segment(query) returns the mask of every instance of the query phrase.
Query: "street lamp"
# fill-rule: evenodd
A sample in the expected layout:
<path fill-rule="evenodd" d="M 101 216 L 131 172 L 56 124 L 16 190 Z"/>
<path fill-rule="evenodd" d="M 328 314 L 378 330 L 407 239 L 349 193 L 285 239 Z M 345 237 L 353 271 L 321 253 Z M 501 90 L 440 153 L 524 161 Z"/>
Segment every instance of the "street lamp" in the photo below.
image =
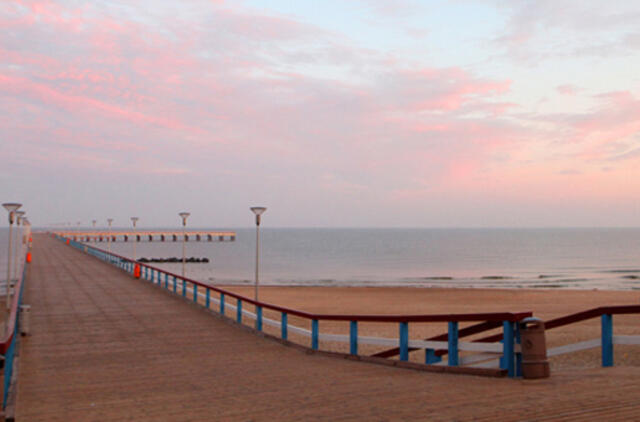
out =
<path fill-rule="evenodd" d="M 259 274 L 259 229 L 261 218 L 261 214 L 266 211 L 266 207 L 250 207 L 251 211 L 255 214 L 256 220 L 255 218 L 256 224 L 256 249 L 255 272 L 255 285 L 254 300 L 258 302 L 258 296 Z"/>
<path fill-rule="evenodd" d="M 12 236 L 12 230 L 15 214 L 15 213 L 22 205 L 18 203 L 4 203 L 3 206 L 9 213 L 9 231 L 8 250 L 7 269 L 6 292 L 6 308 L 7 314 L 5 320 L 9 323 L 8 313 L 10 306 L 10 301 L 9 294 L 10 290 L 11 268 Z"/>
<path fill-rule="evenodd" d="M 21 247 L 22 246 L 21 241 L 21 231 L 19 227 L 21 226 L 25 215 L 25 211 L 20 210 L 15 212 L 16 218 L 16 239 L 14 261 L 14 268 L 15 280 L 19 280 L 19 256 L 22 250 Z"/>
<path fill-rule="evenodd" d="M 136 228 L 136 224 L 139 219 L 138 217 L 131 217 L 131 220 L 133 224 L 133 260 L 135 263 L 136 259 L 136 245 L 137 241 Z"/>
<path fill-rule="evenodd" d="M 184 279 L 185 273 L 185 265 L 186 261 L 185 252 L 185 247 L 186 235 L 185 231 L 186 227 L 186 221 L 190 214 L 189 212 L 180 212 L 179 215 L 182 219 L 183 232 L 182 247 L 182 276 Z"/>
<path fill-rule="evenodd" d="M 108 252 L 111 252 L 111 245 L 112 235 L 111 228 L 113 220 L 112 218 L 108 218 L 107 220 L 109 228 L 108 248 Z"/>

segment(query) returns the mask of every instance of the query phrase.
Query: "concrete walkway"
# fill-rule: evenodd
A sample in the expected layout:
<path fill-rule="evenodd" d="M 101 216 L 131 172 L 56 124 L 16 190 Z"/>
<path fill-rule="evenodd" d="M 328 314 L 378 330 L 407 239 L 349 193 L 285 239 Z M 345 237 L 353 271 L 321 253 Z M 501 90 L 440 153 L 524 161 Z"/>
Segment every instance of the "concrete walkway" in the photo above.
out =
<path fill-rule="evenodd" d="M 25 302 L 32 305 L 32 335 L 21 340 L 16 421 L 227 421 L 296 421 L 497 420 L 640 420 L 640 367 L 627 367 L 587 369 L 576 372 L 557 372 L 548 380 L 528 381 L 420 372 L 307 354 L 254 335 L 227 323 L 146 282 L 136 280 L 117 269 L 44 235 L 34 237 L 33 258 L 26 287 Z"/>

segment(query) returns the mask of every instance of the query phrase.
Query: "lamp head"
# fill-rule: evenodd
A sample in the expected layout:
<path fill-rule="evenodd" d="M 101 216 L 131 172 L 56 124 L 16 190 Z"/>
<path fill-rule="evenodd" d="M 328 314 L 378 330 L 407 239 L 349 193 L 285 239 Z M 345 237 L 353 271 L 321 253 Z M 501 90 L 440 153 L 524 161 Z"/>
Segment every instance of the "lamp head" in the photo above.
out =
<path fill-rule="evenodd" d="M 190 214 L 189 212 L 180 212 L 179 215 L 182 219 L 183 223 L 183 226 L 186 226 L 186 221 Z"/>
<path fill-rule="evenodd" d="M 9 225 L 13 224 L 14 217 L 14 213 L 22 206 L 22 204 L 16 203 L 3 203 L 3 207 L 9 212 Z"/>
<path fill-rule="evenodd" d="M 3 203 L 3 207 L 8 211 L 10 212 L 14 212 L 18 210 L 22 205 L 23 204 L 15 203 Z"/>
<path fill-rule="evenodd" d="M 136 227 L 136 224 L 139 219 L 139 217 L 131 217 L 131 220 L 133 224 L 133 227 Z"/>
<path fill-rule="evenodd" d="M 256 225 L 259 226 L 261 218 L 260 219 L 261 214 L 265 212 L 267 208 L 265 207 L 250 207 L 251 211 L 255 214 L 256 218 Z"/>

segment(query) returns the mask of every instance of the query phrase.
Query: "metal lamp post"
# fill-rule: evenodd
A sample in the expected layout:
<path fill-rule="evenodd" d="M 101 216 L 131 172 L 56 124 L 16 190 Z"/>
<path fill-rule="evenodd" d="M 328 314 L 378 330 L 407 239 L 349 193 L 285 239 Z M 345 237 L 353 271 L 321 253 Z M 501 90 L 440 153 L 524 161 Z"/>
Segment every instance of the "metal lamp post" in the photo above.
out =
<path fill-rule="evenodd" d="M 133 224 L 133 234 L 134 232 L 133 239 L 133 260 L 135 263 L 136 259 L 136 245 L 137 241 L 136 228 L 136 224 L 139 219 L 138 217 L 131 217 L 131 220 Z"/>
<path fill-rule="evenodd" d="M 16 218 L 16 239 L 14 259 L 14 278 L 17 282 L 20 276 L 19 267 L 19 256 L 22 250 L 22 246 L 21 239 L 22 235 L 20 227 L 23 225 L 24 215 L 26 214 L 25 211 L 20 210 L 15 212 Z"/>
<path fill-rule="evenodd" d="M 266 207 L 250 207 L 251 211 L 255 214 L 256 220 L 255 218 L 256 226 L 256 249 L 255 272 L 255 285 L 254 300 L 258 301 L 258 296 L 259 274 L 259 229 L 261 218 L 261 214 L 266 211 Z"/>
<path fill-rule="evenodd" d="M 15 216 L 15 213 L 22 205 L 18 203 L 4 203 L 3 206 L 9 213 L 9 228 L 8 251 L 7 268 L 6 291 L 6 307 L 7 315 L 5 319 L 8 325 L 8 314 L 10 306 L 10 301 L 9 294 L 10 290 L 11 272 L 11 263 L 12 241 L 12 229 Z"/>
<path fill-rule="evenodd" d="M 108 218 L 107 220 L 109 229 L 108 248 L 108 252 L 111 252 L 111 245 L 112 235 L 111 228 L 113 220 L 112 218 Z"/>
<path fill-rule="evenodd" d="M 26 228 L 25 238 L 27 243 L 27 249 L 30 249 L 31 247 L 31 240 L 30 242 L 31 236 L 31 224 L 28 218 L 25 218 L 24 221 Z"/>
<path fill-rule="evenodd" d="M 182 224 L 183 228 L 182 230 L 183 234 L 182 238 L 182 276 L 184 279 L 185 273 L 185 269 L 186 259 L 185 252 L 186 232 L 185 234 L 186 226 L 186 221 L 190 214 L 189 212 L 180 212 L 179 215 L 182 219 Z"/>

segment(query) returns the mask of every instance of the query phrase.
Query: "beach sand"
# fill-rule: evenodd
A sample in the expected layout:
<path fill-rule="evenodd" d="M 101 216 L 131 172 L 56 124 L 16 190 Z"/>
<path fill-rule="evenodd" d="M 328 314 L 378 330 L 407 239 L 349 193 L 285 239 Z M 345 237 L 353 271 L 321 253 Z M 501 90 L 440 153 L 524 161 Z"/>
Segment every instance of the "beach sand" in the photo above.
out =
<path fill-rule="evenodd" d="M 260 301 L 316 313 L 351 314 L 431 314 L 532 311 L 534 315 L 544 321 L 601 306 L 640 304 L 640 292 L 630 291 L 538 290 L 510 289 L 458 289 L 391 287 L 295 287 L 265 286 L 260 288 Z M 547 348 L 564 345 L 600 337 L 600 318 L 593 319 L 546 331 Z M 552 368 L 581 367 L 596 367 L 600 365 L 600 348 L 550 358 Z M 640 335 L 640 315 L 614 316 L 614 335 Z M 359 335 L 398 338 L 398 324 L 359 323 Z M 615 345 L 615 366 L 640 366 L 640 347 Z M 410 327 L 410 339 L 422 339 L 446 332 L 446 323 L 412 323 Z M 320 333 L 348 334 L 348 323 L 320 321 Z M 249 297 L 253 297 L 253 287 L 243 286 L 217 286 Z M 347 352 L 347 344 L 321 342 L 320 349 Z M 359 353 L 370 354 L 386 349 L 383 347 L 361 345 Z M 290 317 L 288 322 L 308 329 L 310 324 L 308 320 Z M 424 361 L 424 351 L 411 352 L 410 360 L 420 362 Z M 290 335 L 291 340 L 305 344 L 309 342 L 307 338 Z M 482 337 L 500 330 L 496 330 L 465 338 L 465 341 Z M 265 312 L 265 317 L 280 319 L 279 314 Z M 277 329 L 264 328 L 268 332 L 278 335 Z M 461 323 L 461 329 L 471 323 Z"/>

